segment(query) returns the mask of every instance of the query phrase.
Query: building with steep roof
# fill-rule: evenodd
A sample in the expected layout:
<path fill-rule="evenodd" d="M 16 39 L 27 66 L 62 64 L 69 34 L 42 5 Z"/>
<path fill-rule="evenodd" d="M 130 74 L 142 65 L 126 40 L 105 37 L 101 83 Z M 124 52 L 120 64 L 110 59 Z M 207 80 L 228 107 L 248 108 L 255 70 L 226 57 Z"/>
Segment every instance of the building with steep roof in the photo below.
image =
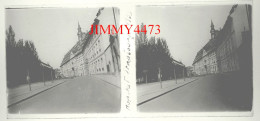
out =
<path fill-rule="evenodd" d="M 234 5 L 231 9 L 220 35 L 217 39 L 218 43 L 218 47 L 216 50 L 218 66 L 219 70 L 221 73 L 226 72 L 232 72 L 242 70 L 248 73 L 252 72 L 252 40 L 251 19 L 251 6 L 249 5 Z"/>
<path fill-rule="evenodd" d="M 216 55 L 215 51 L 216 49 L 216 38 L 219 32 L 219 30 L 215 30 L 213 22 L 211 20 L 211 31 L 210 29 L 211 38 L 207 44 L 201 49 L 197 52 L 197 55 L 196 55 L 192 65 L 193 65 L 194 69 L 195 70 L 193 70 L 196 75 L 202 75 L 207 74 L 218 73 L 218 69 Z"/>
<path fill-rule="evenodd" d="M 80 76 L 85 75 L 84 67 L 83 46 L 86 41 L 86 36 L 88 35 L 81 31 L 81 28 L 79 24 L 78 25 L 78 40 L 76 44 L 66 53 L 63 59 L 60 68 L 61 66 L 61 71 L 64 77 Z"/>
<path fill-rule="evenodd" d="M 117 34 L 96 34 L 94 30 L 100 31 L 99 28 L 94 27 L 87 32 L 86 33 L 82 32 L 80 25 L 78 23 L 78 41 L 65 55 L 61 64 L 61 72 L 64 77 L 69 77 L 86 75 L 93 74 L 113 74 L 117 73 L 117 74 L 121 71 L 120 64 L 119 40 Z M 115 8 L 100 8 L 97 13 L 96 17 L 91 25 L 103 25 L 105 28 L 109 25 L 114 25 L 118 27 L 119 23 L 119 9 Z M 92 31 L 94 31 L 92 35 Z"/>
<path fill-rule="evenodd" d="M 87 70 L 88 74 L 113 74 L 117 73 L 121 71 L 120 64 L 120 59 L 119 42 L 118 35 L 116 34 L 98 34 L 92 33 L 94 34 L 91 34 L 87 40 L 87 41 L 84 46 L 84 52 L 85 70 Z M 101 25 L 105 27 L 109 25 L 115 25 L 117 28 L 119 25 L 119 9 L 113 8 L 102 8 L 100 9 L 99 9 L 98 13 L 94 21 L 93 25 L 97 25 L 97 26 Z M 94 28 L 94 30 L 99 29 L 96 31 L 100 31 L 100 28 Z"/>
<path fill-rule="evenodd" d="M 251 5 L 233 5 L 230 11 L 223 28 L 219 31 L 214 30 L 214 25 L 212 21 L 211 26 L 211 40 L 200 50 L 198 52 L 193 62 L 194 72 L 198 75 L 202 75 L 212 73 L 216 73 L 233 72 L 242 70 L 246 73 L 250 74 L 250 71 L 252 74 L 252 39 L 251 16 Z"/>

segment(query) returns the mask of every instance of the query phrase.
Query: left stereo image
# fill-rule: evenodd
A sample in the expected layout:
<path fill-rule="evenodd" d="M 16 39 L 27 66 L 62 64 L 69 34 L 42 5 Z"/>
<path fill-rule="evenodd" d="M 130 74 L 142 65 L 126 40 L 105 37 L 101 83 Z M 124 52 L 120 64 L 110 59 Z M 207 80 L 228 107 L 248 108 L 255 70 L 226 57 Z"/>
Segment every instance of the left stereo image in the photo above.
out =
<path fill-rule="evenodd" d="M 117 28 L 120 23 L 120 9 L 113 7 L 89 8 L 56 8 L 38 7 L 27 8 L 5 8 L 6 21 L 5 26 L 6 35 L 5 39 L 6 47 L 6 71 L 7 77 L 6 81 L 7 87 L 7 109 L 9 114 L 46 114 L 69 113 L 119 113 L 121 106 L 121 66 L 120 62 L 119 37 L 116 33 L 110 34 L 89 34 L 93 31 L 92 25 L 101 25 L 105 26 L 112 25 Z M 97 31 L 101 31 L 100 28 L 93 28 Z"/>

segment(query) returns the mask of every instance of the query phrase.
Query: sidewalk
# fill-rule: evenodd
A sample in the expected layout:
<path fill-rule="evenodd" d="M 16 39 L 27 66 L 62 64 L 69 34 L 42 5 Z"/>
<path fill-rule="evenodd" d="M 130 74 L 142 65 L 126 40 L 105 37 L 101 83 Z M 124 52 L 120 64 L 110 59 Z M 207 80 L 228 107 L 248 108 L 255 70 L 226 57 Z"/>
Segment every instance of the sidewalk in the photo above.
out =
<path fill-rule="evenodd" d="M 11 88 L 7 89 L 8 101 L 8 107 L 9 107 L 20 102 L 30 98 L 42 92 L 52 88 L 61 84 L 67 80 L 68 79 L 61 79 L 63 80 L 46 81 L 45 84 L 45 86 L 43 82 L 39 82 L 33 83 L 31 85 L 31 92 L 28 84 L 21 85 L 15 88 Z"/>
<path fill-rule="evenodd" d="M 137 105 L 140 105 L 151 100 L 163 95 L 173 90 L 185 85 L 194 81 L 198 79 L 200 77 L 193 77 L 189 78 L 185 78 L 185 82 L 183 78 L 179 79 L 177 79 L 177 83 L 176 85 L 176 80 L 172 80 L 164 81 L 162 83 L 162 89 L 160 82 L 157 82 L 145 84 L 137 85 Z"/>
<path fill-rule="evenodd" d="M 120 74 L 97 74 L 93 75 L 90 75 L 93 77 L 101 80 L 106 82 L 107 83 L 108 83 L 115 86 L 119 88 L 121 88 L 121 78 Z"/>

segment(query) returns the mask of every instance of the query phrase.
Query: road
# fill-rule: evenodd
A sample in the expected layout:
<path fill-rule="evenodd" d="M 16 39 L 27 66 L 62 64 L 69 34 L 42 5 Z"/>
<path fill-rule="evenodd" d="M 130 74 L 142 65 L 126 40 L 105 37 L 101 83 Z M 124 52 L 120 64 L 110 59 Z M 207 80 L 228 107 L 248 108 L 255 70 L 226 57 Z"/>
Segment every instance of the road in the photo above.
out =
<path fill-rule="evenodd" d="M 252 80 L 245 77 L 243 77 L 236 75 L 213 75 L 202 77 L 195 81 L 189 84 L 175 90 L 162 96 L 157 98 L 138 106 L 138 110 L 144 112 L 200 112 L 207 111 L 205 112 L 218 111 L 250 111 L 252 104 Z"/>
<path fill-rule="evenodd" d="M 121 93 L 120 94 L 121 89 L 115 86 L 93 77 L 87 76 L 79 77 L 69 80 L 58 86 L 41 93 L 29 99 L 8 108 L 9 112 L 10 113 L 33 114 L 60 113 L 106 113 L 119 112 L 120 110 L 121 103 L 120 99 Z"/>

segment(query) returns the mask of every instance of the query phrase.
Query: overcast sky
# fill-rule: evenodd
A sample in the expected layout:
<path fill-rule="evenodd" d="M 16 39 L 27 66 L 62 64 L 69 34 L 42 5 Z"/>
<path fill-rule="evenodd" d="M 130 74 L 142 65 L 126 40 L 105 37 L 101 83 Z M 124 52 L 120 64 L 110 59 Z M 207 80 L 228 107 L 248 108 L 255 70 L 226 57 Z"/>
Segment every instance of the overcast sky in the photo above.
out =
<path fill-rule="evenodd" d="M 197 52 L 209 41 L 210 37 L 210 31 L 211 19 L 214 24 L 216 29 L 222 28 L 225 22 L 230 10 L 232 5 L 220 6 L 166 6 L 162 7 L 156 6 L 137 7 L 136 12 L 136 19 L 137 24 L 143 23 L 147 25 L 150 24 L 156 24 L 160 25 L 161 33 L 156 36 L 166 39 L 171 53 L 174 59 L 181 61 L 187 66 L 191 66 Z"/>
<path fill-rule="evenodd" d="M 75 44 L 78 40 L 77 35 L 78 22 L 79 22 L 83 31 L 85 32 L 90 29 L 91 25 L 93 22 L 97 12 L 99 8 L 39 8 L 32 9 L 6 9 L 6 30 L 11 24 L 15 32 L 15 36 L 16 40 L 22 39 L 29 40 L 33 41 L 36 47 L 38 54 L 40 58 L 43 62 L 48 63 L 55 68 L 59 68 L 60 65 L 64 56 Z"/>
<path fill-rule="evenodd" d="M 90 29 L 90 25 L 92 24 L 98 10 L 98 8 L 35 8 L 33 9 L 6 9 L 6 30 L 11 24 L 16 34 L 16 40 L 22 39 L 26 40 L 30 40 L 34 42 L 39 56 L 42 61 L 48 63 L 55 68 L 59 68 L 61 62 L 64 56 L 78 40 L 77 33 L 78 22 L 79 22 L 84 32 Z M 137 11 L 136 15 L 138 25 L 142 22 L 147 25 L 150 24 L 159 24 L 161 27 L 161 32 L 158 36 L 166 39 L 172 55 L 176 60 L 180 60 L 187 66 L 191 65 L 198 51 L 209 41 L 210 35 L 210 22 L 213 21 L 216 29 L 218 29 L 223 26 L 227 16 L 232 6 L 227 6 L 167 6 L 163 7 L 153 6 L 147 6 L 137 7 L 136 11 Z"/>

